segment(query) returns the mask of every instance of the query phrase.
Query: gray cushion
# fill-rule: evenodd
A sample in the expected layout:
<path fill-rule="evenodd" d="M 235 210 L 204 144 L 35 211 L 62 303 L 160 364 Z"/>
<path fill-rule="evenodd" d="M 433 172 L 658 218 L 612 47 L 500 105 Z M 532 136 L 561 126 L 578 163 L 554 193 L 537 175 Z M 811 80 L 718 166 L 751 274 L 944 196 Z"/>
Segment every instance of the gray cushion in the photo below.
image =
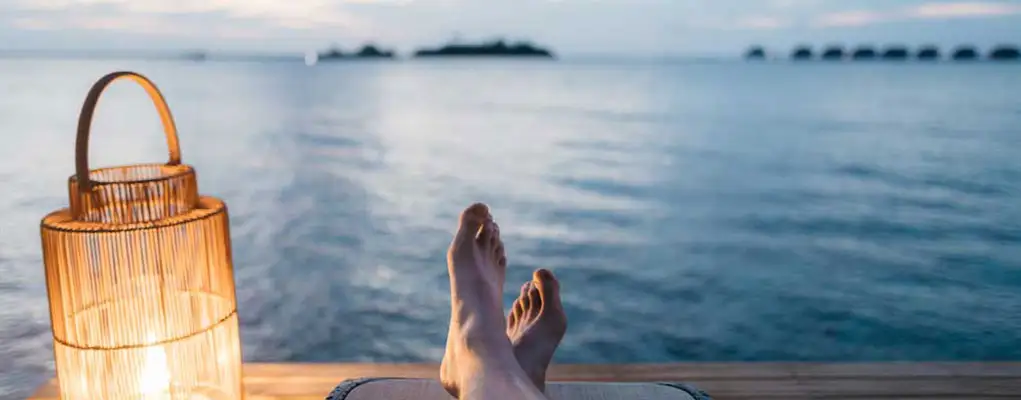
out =
<path fill-rule="evenodd" d="M 598 400 L 635 399 L 664 400 L 710 400 L 708 395 L 688 385 L 669 383 L 580 383 L 554 382 L 547 385 L 546 395 L 552 400 Z M 447 400 L 451 398 L 437 381 L 421 379 L 381 378 L 365 378 L 342 382 L 327 396 L 327 400 Z"/>

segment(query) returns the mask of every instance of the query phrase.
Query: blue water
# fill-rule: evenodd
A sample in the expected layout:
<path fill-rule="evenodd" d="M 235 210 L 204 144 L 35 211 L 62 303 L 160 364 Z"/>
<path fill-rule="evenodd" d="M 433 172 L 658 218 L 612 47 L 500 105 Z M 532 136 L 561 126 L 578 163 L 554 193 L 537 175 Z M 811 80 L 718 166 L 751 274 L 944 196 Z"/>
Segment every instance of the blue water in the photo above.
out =
<path fill-rule="evenodd" d="M 53 370 L 38 230 L 40 216 L 66 204 L 66 179 L 73 171 L 73 138 L 79 107 L 91 82 L 108 71 L 127 68 L 146 73 L 162 87 L 177 117 L 185 160 L 198 168 L 201 191 L 223 197 L 230 206 L 244 351 L 247 361 L 439 361 L 449 312 L 444 252 L 460 209 L 475 200 L 491 203 L 510 253 L 509 288 L 517 288 L 537 266 L 551 268 L 562 280 L 571 327 L 556 359 L 561 362 L 643 362 L 701 360 L 1001 360 L 1021 358 L 1021 65 L 865 65 L 597 62 L 511 62 L 352 63 L 309 68 L 297 63 L 212 63 L 0 60 L 0 374 L 0 398 L 23 398 Z M 95 124 L 91 154 L 96 166 L 165 159 L 158 120 L 142 91 L 124 83 L 107 93 Z"/>

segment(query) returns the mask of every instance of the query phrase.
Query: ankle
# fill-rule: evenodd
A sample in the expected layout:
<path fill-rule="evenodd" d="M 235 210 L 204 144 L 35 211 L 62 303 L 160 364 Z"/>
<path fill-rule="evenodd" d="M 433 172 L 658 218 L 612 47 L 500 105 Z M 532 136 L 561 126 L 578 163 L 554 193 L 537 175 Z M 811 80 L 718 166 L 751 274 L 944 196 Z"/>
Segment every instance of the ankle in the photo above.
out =
<path fill-rule="evenodd" d="M 512 348 L 511 341 L 504 331 L 502 319 L 489 313 L 474 312 L 457 306 L 453 311 L 455 317 L 453 321 L 455 328 L 458 333 L 457 337 L 463 347 L 473 351 L 488 351 L 495 348 L 505 348 L 510 352 Z"/>
<path fill-rule="evenodd" d="M 461 348 L 476 357 L 482 360 L 483 364 L 498 364 L 505 360 L 514 360 L 516 361 L 510 341 L 504 334 L 494 334 L 495 331 L 479 326 L 468 326 L 460 332 Z"/>

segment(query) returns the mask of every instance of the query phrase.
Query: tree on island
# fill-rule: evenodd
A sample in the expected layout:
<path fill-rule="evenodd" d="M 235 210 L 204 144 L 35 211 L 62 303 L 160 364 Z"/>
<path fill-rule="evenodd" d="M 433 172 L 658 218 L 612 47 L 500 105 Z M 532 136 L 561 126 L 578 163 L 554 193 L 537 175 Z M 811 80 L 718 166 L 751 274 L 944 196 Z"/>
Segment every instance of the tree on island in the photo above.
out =
<path fill-rule="evenodd" d="M 386 50 L 381 50 L 377 48 L 374 44 L 368 43 L 363 46 L 356 55 L 357 57 L 364 58 L 391 58 L 395 55 L 392 51 Z"/>
<path fill-rule="evenodd" d="M 330 49 L 326 51 L 319 54 L 319 59 L 334 59 L 346 57 L 346 54 L 341 50 L 337 44 L 332 44 Z"/>
<path fill-rule="evenodd" d="M 342 60 L 357 59 L 364 58 L 371 59 L 394 58 L 394 52 L 389 50 L 382 50 L 373 44 L 367 43 L 358 51 L 354 53 L 346 53 L 340 49 L 338 45 L 333 45 L 329 50 L 318 54 L 318 60 L 323 61 Z"/>
<path fill-rule="evenodd" d="M 438 48 L 428 48 L 418 50 L 414 53 L 415 57 L 530 57 L 555 58 L 552 52 L 526 41 L 521 41 L 509 44 L 502 39 L 498 39 L 480 44 L 468 44 L 457 42 L 452 42 Z"/>

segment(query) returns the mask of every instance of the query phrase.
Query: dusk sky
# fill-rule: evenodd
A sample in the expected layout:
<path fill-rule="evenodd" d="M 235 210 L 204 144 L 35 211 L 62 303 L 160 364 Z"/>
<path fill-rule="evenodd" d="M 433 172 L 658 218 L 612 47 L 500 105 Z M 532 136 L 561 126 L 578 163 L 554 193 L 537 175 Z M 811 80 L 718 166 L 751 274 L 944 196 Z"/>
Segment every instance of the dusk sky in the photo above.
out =
<path fill-rule="evenodd" d="M 530 39 L 567 54 L 672 55 L 697 54 L 731 54 L 757 43 L 786 52 L 792 44 L 918 44 L 931 43 L 947 46 L 970 43 L 982 46 L 1021 41 L 1021 1 L 851 0 L 363 0 L 0 0 L 0 49 L 206 49 L 217 51 L 302 52 L 327 47 L 333 42 L 349 48 L 371 41 L 406 51 L 421 45 L 437 44 L 457 36 L 467 41 L 501 36 Z"/>

